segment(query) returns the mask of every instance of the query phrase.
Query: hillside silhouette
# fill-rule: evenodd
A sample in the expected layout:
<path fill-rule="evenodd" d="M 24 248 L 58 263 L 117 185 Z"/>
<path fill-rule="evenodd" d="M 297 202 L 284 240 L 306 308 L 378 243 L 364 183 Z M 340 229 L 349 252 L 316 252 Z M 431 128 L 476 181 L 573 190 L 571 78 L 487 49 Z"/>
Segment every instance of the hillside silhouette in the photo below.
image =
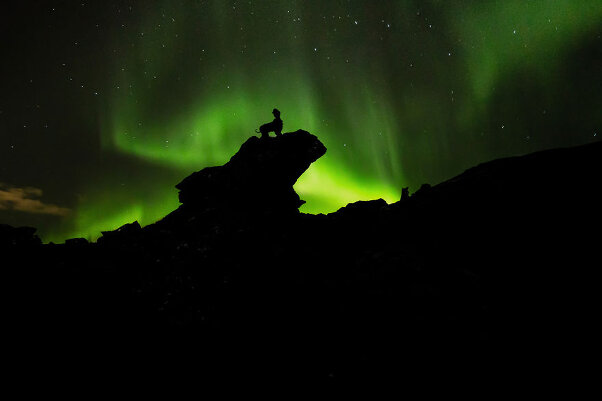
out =
<path fill-rule="evenodd" d="M 410 195 L 407 189 L 399 201 L 388 205 L 384 200 L 357 201 L 325 216 L 299 213 L 302 201 L 293 189 L 294 182 L 327 150 L 317 137 L 302 130 L 262 139 L 252 136 L 225 165 L 205 168 L 177 184 L 181 206 L 161 220 L 143 228 L 136 221 L 104 234 L 96 243 L 74 238 L 62 245 L 42 244 L 31 229 L 0 226 L 0 250 L 9 263 L 4 264 L 8 300 L 7 332 L 16 351 L 8 356 L 17 367 L 35 362 L 48 375 L 54 360 L 69 361 L 75 372 L 134 367 L 139 370 L 192 365 L 207 378 L 273 378 L 277 380 L 395 380 L 431 374 L 434 368 L 444 375 L 487 375 L 511 370 L 516 376 L 534 371 L 549 378 L 579 373 L 584 357 L 598 340 L 599 256 L 601 218 L 602 142 L 485 162 L 439 185 L 426 185 Z"/>

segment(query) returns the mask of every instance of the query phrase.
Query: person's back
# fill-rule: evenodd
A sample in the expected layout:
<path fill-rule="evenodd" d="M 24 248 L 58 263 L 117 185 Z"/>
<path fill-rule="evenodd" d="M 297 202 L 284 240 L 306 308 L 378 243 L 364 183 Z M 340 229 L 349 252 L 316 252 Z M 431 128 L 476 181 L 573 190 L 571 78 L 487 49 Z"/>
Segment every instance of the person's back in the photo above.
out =
<path fill-rule="evenodd" d="M 272 121 L 274 131 L 277 136 L 282 134 L 281 133 L 283 128 L 283 122 L 279 114 L 277 115 L 275 115 L 273 122 Z"/>

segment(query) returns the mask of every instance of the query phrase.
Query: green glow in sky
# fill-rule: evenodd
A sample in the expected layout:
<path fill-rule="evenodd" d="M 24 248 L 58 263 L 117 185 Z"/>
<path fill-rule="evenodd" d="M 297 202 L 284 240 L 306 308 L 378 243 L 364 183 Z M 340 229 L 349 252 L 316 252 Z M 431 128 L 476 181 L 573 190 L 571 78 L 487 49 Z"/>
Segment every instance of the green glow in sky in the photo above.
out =
<path fill-rule="evenodd" d="M 555 73 L 555 69 L 567 50 L 576 45 L 583 36 L 594 29 L 599 28 L 602 17 L 602 6 L 596 1 L 555 0 L 534 2 L 514 0 L 501 2 L 481 2 L 468 7 L 455 9 L 453 21 L 454 31 L 465 43 L 466 61 L 476 101 L 486 101 L 502 74 L 511 74 L 515 68 L 523 68 L 540 77 L 551 78 L 546 75 Z"/>
<path fill-rule="evenodd" d="M 53 240 L 75 236 L 97 238 L 100 232 L 136 220 L 149 225 L 178 206 L 175 184 L 193 171 L 227 162 L 259 125 L 272 119 L 271 109 L 281 109 L 285 132 L 303 129 L 319 137 L 329 151 L 311 167 L 294 187 L 306 202 L 301 211 L 312 213 L 330 213 L 352 201 L 382 198 L 391 203 L 399 199 L 402 187 L 410 186 L 412 193 L 424 182 L 435 184 L 476 164 L 490 159 L 587 141 L 601 117 L 594 117 L 601 100 L 599 92 L 586 100 L 577 84 L 567 88 L 567 80 L 574 80 L 573 54 L 599 40 L 602 10 L 597 1 L 582 0 L 453 2 L 449 1 L 331 2 L 266 1 L 256 2 L 209 1 L 162 1 L 138 3 L 126 21 L 110 30 L 106 40 L 109 56 L 103 69 L 106 100 L 98 110 L 102 152 L 135 160 L 141 166 L 121 173 L 133 177 L 122 185 L 118 179 L 96 182 L 79 190 L 85 195 L 77 203 L 71 229 L 45 230 Z M 146 165 L 172 172 L 159 180 L 147 175 Z M 571 132 L 555 133 L 565 122 L 575 129 Z M 567 114 L 567 105 L 577 110 Z"/>

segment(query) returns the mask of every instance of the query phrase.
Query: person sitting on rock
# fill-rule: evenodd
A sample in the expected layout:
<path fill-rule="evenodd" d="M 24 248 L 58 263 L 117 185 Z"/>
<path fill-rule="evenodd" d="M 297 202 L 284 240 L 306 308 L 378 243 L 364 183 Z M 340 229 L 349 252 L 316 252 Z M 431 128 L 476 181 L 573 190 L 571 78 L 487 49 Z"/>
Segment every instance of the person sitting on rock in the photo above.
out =
<path fill-rule="evenodd" d="M 255 130 L 256 133 L 261 133 L 261 138 L 269 138 L 269 132 L 274 132 L 278 138 L 280 136 L 283 128 L 283 122 L 280 118 L 280 112 L 278 109 L 274 108 L 272 112 L 275 118 L 272 122 L 264 124 L 259 127 L 259 131 Z"/>

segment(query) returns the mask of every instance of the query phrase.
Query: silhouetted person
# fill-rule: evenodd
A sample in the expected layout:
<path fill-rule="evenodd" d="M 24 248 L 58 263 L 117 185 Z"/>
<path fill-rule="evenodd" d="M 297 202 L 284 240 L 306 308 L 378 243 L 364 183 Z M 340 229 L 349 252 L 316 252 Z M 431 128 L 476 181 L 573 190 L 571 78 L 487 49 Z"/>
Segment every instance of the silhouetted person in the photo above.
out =
<path fill-rule="evenodd" d="M 403 189 L 402 187 L 401 201 L 406 201 L 410 198 L 409 191 L 409 187 L 404 187 Z"/>
<path fill-rule="evenodd" d="M 274 108 L 272 112 L 275 118 L 272 122 L 264 124 L 259 127 L 259 131 L 255 130 L 256 133 L 261 133 L 261 138 L 269 138 L 269 132 L 275 132 L 276 136 L 280 136 L 283 128 L 283 122 L 280 118 L 280 111 Z"/>

